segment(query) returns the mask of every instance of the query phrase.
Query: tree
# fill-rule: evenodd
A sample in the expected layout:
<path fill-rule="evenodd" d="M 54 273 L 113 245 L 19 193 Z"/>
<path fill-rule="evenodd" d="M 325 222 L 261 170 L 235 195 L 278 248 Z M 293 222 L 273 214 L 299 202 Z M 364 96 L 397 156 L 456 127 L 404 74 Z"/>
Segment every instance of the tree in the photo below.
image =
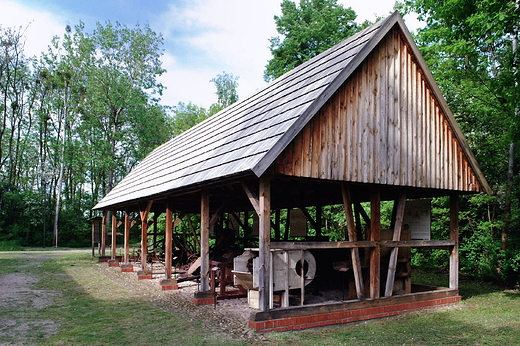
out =
<path fill-rule="evenodd" d="M 456 0 L 439 2 L 432 0 L 409 0 L 400 5 L 401 10 L 417 12 L 426 23 L 426 27 L 418 31 L 416 40 L 426 60 L 464 132 L 468 135 L 468 140 L 488 179 L 497 192 L 503 221 L 501 240 L 503 251 L 516 242 L 507 240 L 517 226 L 513 226 L 511 222 L 518 219 L 519 207 L 512 202 L 518 199 L 519 190 L 518 183 L 517 154 L 514 149 L 520 140 L 519 88 L 517 67 L 518 55 L 516 46 L 520 13 L 517 1 L 491 0 L 472 1 Z M 512 256 L 508 249 L 504 254 L 505 258 L 500 265 L 497 257 L 496 266 L 503 265 L 511 258 L 517 258 L 520 266 L 519 249 L 514 245 Z M 486 237 L 492 232 L 494 227 L 488 227 Z M 484 204 L 474 205 L 469 208 L 482 208 Z M 520 235 L 516 234 L 512 237 L 517 240 Z M 485 208 L 479 214 L 486 215 Z M 488 240 L 481 243 L 491 245 Z M 489 203 L 487 209 L 491 208 Z"/>
<path fill-rule="evenodd" d="M 179 135 L 204 120 L 209 116 L 209 112 L 205 108 L 195 105 L 191 103 L 186 104 L 180 101 L 177 106 L 174 107 L 174 115 L 172 119 L 172 134 L 175 136 Z"/>
<path fill-rule="evenodd" d="M 345 8 L 334 0 L 301 0 L 298 7 L 295 2 L 288 0 L 283 0 L 281 4 L 282 15 L 274 17 L 278 33 L 283 36 L 283 40 L 279 36 L 270 38 L 270 49 L 273 57 L 266 66 L 263 78 L 267 81 L 272 80 L 347 38 L 360 30 L 361 26 L 355 23 L 356 14 L 350 7 Z"/>
<path fill-rule="evenodd" d="M 231 74 L 224 72 L 221 74 L 219 74 L 214 78 L 209 81 L 214 83 L 217 89 L 216 94 L 218 98 L 217 103 L 212 104 L 209 111 L 210 115 L 214 114 L 221 110 L 238 101 L 238 95 L 236 89 L 238 86 L 238 76 L 236 77 Z"/>

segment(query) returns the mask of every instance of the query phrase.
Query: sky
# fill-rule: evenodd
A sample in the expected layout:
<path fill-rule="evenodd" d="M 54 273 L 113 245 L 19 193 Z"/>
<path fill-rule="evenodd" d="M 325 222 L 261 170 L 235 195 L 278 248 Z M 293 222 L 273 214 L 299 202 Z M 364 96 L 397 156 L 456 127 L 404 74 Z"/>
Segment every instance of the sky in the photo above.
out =
<path fill-rule="evenodd" d="M 104 23 L 108 21 L 124 24 L 129 28 L 135 27 L 136 23 L 148 24 L 152 30 L 163 35 L 164 41 L 162 63 L 167 72 L 158 79 L 166 87 L 161 104 L 173 106 L 180 102 L 191 103 L 207 108 L 217 101 L 215 85 L 209 81 L 224 72 L 239 76 L 237 92 L 241 101 L 266 86 L 263 77 L 265 66 L 271 57 L 268 39 L 277 35 L 274 19 L 274 15 L 280 15 L 280 0 L 0 0 L 0 27 L 21 27 L 25 32 L 26 41 L 25 52 L 27 56 L 39 56 L 49 45 L 53 36 L 62 36 L 67 24 L 73 27 L 81 21 L 85 24 L 85 32 L 92 32 L 96 22 Z M 358 15 L 356 22 L 360 23 L 367 19 L 373 21 L 378 17 L 385 17 L 393 12 L 394 0 L 337 0 L 345 7 L 351 7 Z M 413 31 L 421 24 L 411 15 L 404 18 L 408 28 Z"/>

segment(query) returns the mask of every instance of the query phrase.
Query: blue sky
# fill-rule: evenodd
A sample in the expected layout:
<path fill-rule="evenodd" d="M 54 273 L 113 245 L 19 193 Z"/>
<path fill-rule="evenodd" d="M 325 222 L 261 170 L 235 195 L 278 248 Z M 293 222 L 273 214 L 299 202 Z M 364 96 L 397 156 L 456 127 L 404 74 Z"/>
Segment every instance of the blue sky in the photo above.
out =
<path fill-rule="evenodd" d="M 168 71 L 160 80 L 167 88 L 163 96 L 162 104 L 174 105 L 180 102 L 190 102 L 207 108 L 216 101 L 215 88 L 210 80 L 224 71 L 239 77 L 238 92 L 240 99 L 244 99 L 265 86 L 263 79 L 264 68 L 270 56 L 268 39 L 277 35 L 273 16 L 280 14 L 280 0 L 74 0 L 0 0 L 0 26 L 5 27 L 26 27 L 26 54 L 39 55 L 50 43 L 54 35 L 62 36 L 66 25 L 75 26 L 80 20 L 85 23 L 87 31 L 92 31 L 96 22 L 117 21 L 131 28 L 138 22 L 149 24 L 152 30 L 164 36 L 163 67 Z M 358 15 L 357 21 L 374 20 L 377 16 L 386 16 L 392 12 L 395 0 L 338 0 L 346 7 L 352 7 Z M 404 19 L 411 30 L 417 28 L 417 22 L 412 17 Z"/>

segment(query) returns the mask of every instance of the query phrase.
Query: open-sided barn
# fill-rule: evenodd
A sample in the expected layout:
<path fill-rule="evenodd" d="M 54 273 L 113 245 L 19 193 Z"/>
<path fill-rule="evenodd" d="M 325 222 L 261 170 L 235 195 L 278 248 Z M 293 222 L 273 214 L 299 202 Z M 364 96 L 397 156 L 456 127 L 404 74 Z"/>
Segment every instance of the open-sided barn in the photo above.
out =
<path fill-rule="evenodd" d="M 259 331 L 293 329 L 393 315 L 426 307 L 441 306 L 458 301 L 458 195 L 491 192 L 465 139 L 399 14 L 394 13 L 280 77 L 256 94 L 227 108 L 154 150 L 96 205 L 94 209 L 125 212 L 125 237 L 130 227 L 129 212 L 139 212 L 141 221 L 142 253 L 147 251 L 147 216 L 149 212 L 166 213 L 166 276 L 171 277 L 171 236 L 174 213 L 200 213 L 200 290 L 193 300 L 198 304 L 214 302 L 214 294 L 210 287 L 210 228 L 220 219 L 232 219 L 243 228 L 242 234 L 251 233 L 247 220 L 248 212 L 256 213 L 258 230 L 257 248 L 250 250 L 244 261 L 252 262 L 252 268 L 234 268 L 237 275 L 253 276 L 249 293 L 257 303 L 258 311 L 251 316 L 249 325 Z M 438 196 L 451 196 L 450 239 L 430 240 L 417 232 L 422 227 L 412 222 L 404 223 L 406 210 L 413 200 L 422 200 Z M 411 283 L 408 250 L 412 247 L 442 248 L 450 252 L 450 282 L 447 288 L 419 286 Z M 317 276 L 324 281 L 330 270 L 338 272 L 336 286 L 347 280 L 352 292 L 345 300 L 318 304 L 304 304 L 305 285 Z M 345 240 L 331 241 L 322 235 L 322 206 L 343 204 L 347 226 Z M 295 238 L 280 234 L 280 210 L 299 208 L 315 230 L 313 237 Z M 380 204 L 386 200 L 395 202 L 391 230 L 381 230 Z M 289 297 L 296 289 L 300 294 L 299 305 L 291 304 Z M 428 204 L 418 203 L 423 206 L 422 217 L 429 218 Z M 365 214 L 360 202 L 370 202 L 370 212 Z M 367 228 L 360 228 L 362 218 Z"/>

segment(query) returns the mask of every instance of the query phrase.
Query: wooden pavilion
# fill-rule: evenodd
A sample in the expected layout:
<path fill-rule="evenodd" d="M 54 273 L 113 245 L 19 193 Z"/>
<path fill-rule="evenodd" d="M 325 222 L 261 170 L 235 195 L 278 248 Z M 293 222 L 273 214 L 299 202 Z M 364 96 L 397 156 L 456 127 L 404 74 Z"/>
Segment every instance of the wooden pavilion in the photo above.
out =
<path fill-rule="evenodd" d="M 295 329 L 388 316 L 427 307 L 441 306 L 459 301 L 458 284 L 458 195 L 491 192 L 466 141 L 400 15 L 394 13 L 280 77 L 256 94 L 227 108 L 154 150 L 94 207 L 100 211 L 124 211 L 125 239 L 130 228 L 129 212 L 140 213 L 143 254 L 147 248 L 147 213 L 166 213 L 166 278 L 171 276 L 171 236 L 174 212 L 200 213 L 201 288 L 193 300 L 198 304 L 213 303 L 214 297 L 209 285 L 210 270 L 209 249 L 210 227 L 224 215 L 236 217 L 252 211 L 258 216 L 257 283 L 258 311 L 251 316 L 249 325 L 258 331 Z M 286 301 L 280 308 L 275 301 L 273 254 L 277 251 L 301 251 L 303 264 L 303 250 L 340 253 L 346 258 L 343 269 L 351 274 L 354 297 L 340 302 L 308 305 L 303 304 L 304 286 L 300 306 L 291 306 Z M 450 287 L 412 287 L 407 280 L 402 292 L 395 292 L 399 254 L 412 247 L 447 249 L 450 254 Z M 414 240 L 402 232 L 406 200 L 430 198 L 450 195 L 450 240 Z M 316 230 L 316 237 L 302 241 L 282 241 L 279 232 L 279 209 L 315 207 L 315 218 L 305 213 Z M 322 237 L 321 207 L 339 204 L 344 205 L 347 227 L 345 241 L 328 241 Z M 395 201 L 390 237 L 382 238 L 380 218 L 380 201 Z M 361 202 L 371 203 L 368 215 L 359 207 Z M 360 230 L 360 215 L 365 219 L 368 228 Z M 128 244 L 125 240 L 125 262 L 128 261 Z"/>

